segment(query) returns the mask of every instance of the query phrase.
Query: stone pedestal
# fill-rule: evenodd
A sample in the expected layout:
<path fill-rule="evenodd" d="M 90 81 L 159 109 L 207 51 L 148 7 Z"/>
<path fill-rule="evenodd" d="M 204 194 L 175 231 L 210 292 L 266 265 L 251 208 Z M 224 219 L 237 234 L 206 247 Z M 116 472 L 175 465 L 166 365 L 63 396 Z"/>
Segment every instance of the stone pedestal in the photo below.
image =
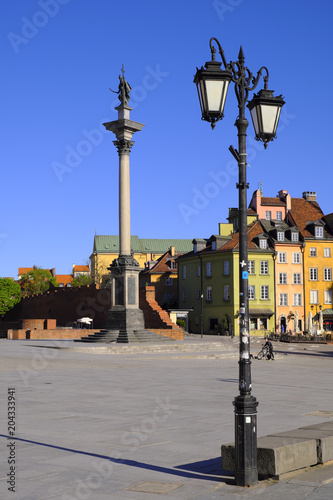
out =
<path fill-rule="evenodd" d="M 117 336 L 117 342 L 128 342 L 132 340 L 136 340 L 135 332 L 142 332 L 145 328 L 143 312 L 139 307 L 139 273 L 141 270 L 137 261 L 130 256 L 121 256 L 113 261 L 110 267 L 111 277 L 111 307 L 107 314 L 106 325 L 106 330 L 111 333 Z"/>

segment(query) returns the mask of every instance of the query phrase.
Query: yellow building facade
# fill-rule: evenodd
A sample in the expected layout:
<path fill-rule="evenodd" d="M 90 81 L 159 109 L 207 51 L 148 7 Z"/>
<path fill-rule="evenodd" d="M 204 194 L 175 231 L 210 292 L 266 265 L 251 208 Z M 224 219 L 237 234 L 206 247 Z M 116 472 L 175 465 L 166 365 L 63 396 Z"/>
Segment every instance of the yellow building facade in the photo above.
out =
<path fill-rule="evenodd" d="M 140 268 L 145 269 L 145 262 L 156 261 L 173 246 L 176 252 L 183 253 L 189 252 L 192 248 L 192 240 L 182 239 L 142 239 L 135 235 L 131 236 L 131 253 L 138 263 Z M 94 239 L 93 252 L 90 257 L 91 265 L 91 274 L 92 282 L 102 286 L 108 281 L 110 273 L 108 268 L 119 255 L 119 238 L 115 235 L 95 235 Z"/>

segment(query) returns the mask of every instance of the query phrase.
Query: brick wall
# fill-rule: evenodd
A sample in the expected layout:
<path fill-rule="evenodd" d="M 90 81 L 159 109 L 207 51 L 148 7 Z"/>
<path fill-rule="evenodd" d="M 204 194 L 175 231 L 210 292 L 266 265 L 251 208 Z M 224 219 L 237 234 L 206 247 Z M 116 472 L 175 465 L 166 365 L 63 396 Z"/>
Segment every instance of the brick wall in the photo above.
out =
<path fill-rule="evenodd" d="M 109 289 L 99 289 L 98 285 L 85 286 L 72 288 L 70 287 L 60 287 L 50 291 L 30 297 L 26 297 L 10 311 L 5 315 L 5 321 L 16 321 L 24 319 L 29 320 L 37 318 L 45 318 L 48 328 L 54 328 L 55 324 L 51 320 L 56 321 L 57 326 L 74 326 L 74 322 L 81 317 L 87 316 L 93 319 L 93 327 L 100 329 L 105 327 L 106 315 L 111 303 Z M 30 326 L 26 328 L 32 329 Z"/>
<path fill-rule="evenodd" d="M 45 320 L 43 319 L 23 319 L 21 329 L 25 330 L 30 329 L 28 330 L 40 329 L 44 329 L 45 325 Z"/>
<path fill-rule="evenodd" d="M 53 339 L 66 339 L 68 340 L 80 338 L 100 331 L 95 329 L 71 329 L 54 329 L 50 330 L 40 329 L 32 330 L 27 335 L 27 331 L 23 329 L 15 330 L 8 330 L 7 334 L 7 338 L 11 340 L 36 339 L 50 340 Z"/>
<path fill-rule="evenodd" d="M 98 285 L 92 285 L 83 287 L 71 288 L 64 287 L 23 299 L 5 317 L 5 321 L 18 321 L 24 319 L 24 325 L 15 327 L 25 332 L 28 328 L 31 332 L 48 328 L 44 332 L 46 338 L 50 330 L 58 326 L 57 332 L 63 327 L 74 326 L 74 322 L 81 317 L 87 316 L 93 319 L 93 328 L 98 330 L 105 328 L 107 313 L 110 307 L 111 301 L 110 289 L 99 289 Z M 146 329 L 174 330 L 167 335 L 178 335 L 179 338 L 183 338 L 183 330 L 178 328 L 170 319 L 168 313 L 161 308 L 155 299 L 155 286 L 148 286 L 140 290 L 139 299 L 139 307 L 143 310 Z M 30 322 L 37 322 L 35 326 Z M 37 321 L 36 318 L 44 318 Z"/>

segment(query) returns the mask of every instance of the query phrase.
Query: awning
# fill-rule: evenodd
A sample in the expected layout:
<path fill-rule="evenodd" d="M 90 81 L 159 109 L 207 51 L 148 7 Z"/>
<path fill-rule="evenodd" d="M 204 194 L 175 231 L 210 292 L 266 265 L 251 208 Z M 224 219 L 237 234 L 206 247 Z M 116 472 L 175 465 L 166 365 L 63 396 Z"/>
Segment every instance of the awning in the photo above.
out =
<path fill-rule="evenodd" d="M 264 309 L 250 309 L 249 312 L 250 316 L 257 317 L 270 317 L 275 313 L 270 309 L 266 309 L 262 308 Z"/>
<path fill-rule="evenodd" d="M 324 309 L 322 310 L 323 316 L 333 316 L 333 309 Z"/>

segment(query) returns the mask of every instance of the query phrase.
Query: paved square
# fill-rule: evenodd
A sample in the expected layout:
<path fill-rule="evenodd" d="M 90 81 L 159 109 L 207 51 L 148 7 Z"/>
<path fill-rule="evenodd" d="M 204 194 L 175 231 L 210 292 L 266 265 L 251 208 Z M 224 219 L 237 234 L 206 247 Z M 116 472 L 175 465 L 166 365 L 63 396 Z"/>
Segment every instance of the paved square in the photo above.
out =
<path fill-rule="evenodd" d="M 305 474 L 275 483 L 271 481 L 260 482 L 256 488 L 239 488 L 233 485 L 233 475 L 221 469 L 220 444 L 233 441 L 234 425 L 233 400 L 238 394 L 238 340 L 227 338 L 199 339 L 189 339 L 161 351 L 146 347 L 132 349 L 130 345 L 119 349 L 106 346 L 91 350 L 87 346 L 70 342 L 16 341 L 0 340 L 0 381 L 1 389 L 0 426 L 1 441 L 0 452 L 0 498 L 33 500 L 130 499 L 146 500 L 164 497 L 172 499 L 259 498 L 282 499 L 293 495 L 293 500 L 306 496 L 307 500 L 333 498 L 333 483 L 329 482 L 333 474 L 330 468 L 320 469 L 325 478 L 307 480 Z M 333 413 L 332 378 L 333 345 L 315 345 L 275 344 L 276 358 L 274 362 L 254 359 L 252 363 L 253 394 L 258 400 L 258 437 L 330 420 Z M 15 391 L 15 428 L 13 437 L 9 435 L 8 404 L 10 388 Z M 15 456 L 15 492 L 8 490 L 9 455 L 11 442 Z M 260 350 L 260 340 L 252 340 L 252 350 L 254 354 Z"/>

